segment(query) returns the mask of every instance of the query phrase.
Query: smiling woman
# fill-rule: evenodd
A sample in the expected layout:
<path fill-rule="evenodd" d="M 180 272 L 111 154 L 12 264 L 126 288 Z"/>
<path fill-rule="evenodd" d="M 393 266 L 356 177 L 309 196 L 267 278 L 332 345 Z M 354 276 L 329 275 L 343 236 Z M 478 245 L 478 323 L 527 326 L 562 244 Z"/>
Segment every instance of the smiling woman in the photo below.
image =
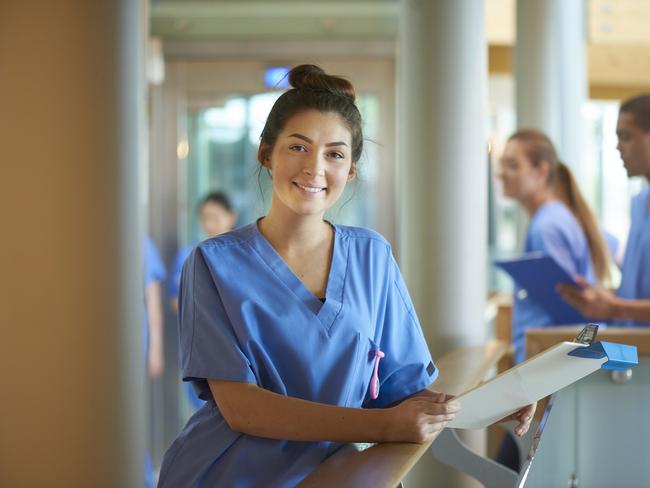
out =
<path fill-rule="evenodd" d="M 260 164 L 272 172 L 273 196 L 269 213 L 255 223 L 201 243 L 187 260 L 182 273 L 179 307 L 183 379 L 192 383 L 206 403 L 193 417 L 166 453 L 160 476 L 159 487 L 200 486 L 295 486 L 346 442 L 425 442 L 434 439 L 460 407 L 444 395 L 426 390 L 438 377 L 412 303 L 387 241 L 376 232 L 363 228 L 334 225 L 323 219 L 325 212 L 334 205 L 355 173 L 362 146 L 361 117 L 355 103 L 354 88 L 346 80 L 328 75 L 316 66 L 302 65 L 289 72 L 290 89 L 276 101 L 262 133 L 258 156 Z M 530 410 L 521 413 L 521 432 L 528 428 Z"/>

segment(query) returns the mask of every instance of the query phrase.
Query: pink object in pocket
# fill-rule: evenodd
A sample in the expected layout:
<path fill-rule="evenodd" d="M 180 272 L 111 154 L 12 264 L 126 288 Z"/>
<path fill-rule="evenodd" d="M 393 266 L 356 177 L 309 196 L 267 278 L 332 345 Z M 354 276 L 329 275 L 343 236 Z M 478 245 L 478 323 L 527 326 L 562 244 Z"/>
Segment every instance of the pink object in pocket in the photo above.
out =
<path fill-rule="evenodd" d="M 373 400 L 378 398 L 380 386 L 379 382 L 378 371 L 379 363 L 381 359 L 385 357 L 385 354 L 381 350 L 377 349 L 374 353 L 375 353 L 375 361 L 373 374 L 370 385 L 370 395 Z"/>

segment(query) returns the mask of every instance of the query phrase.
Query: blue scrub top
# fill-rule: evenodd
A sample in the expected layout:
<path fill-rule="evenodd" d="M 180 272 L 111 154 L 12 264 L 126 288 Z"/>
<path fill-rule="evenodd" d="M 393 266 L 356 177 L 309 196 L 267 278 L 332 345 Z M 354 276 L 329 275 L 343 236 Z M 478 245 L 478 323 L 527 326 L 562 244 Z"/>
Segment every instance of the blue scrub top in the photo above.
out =
<path fill-rule="evenodd" d="M 168 294 L 169 298 L 176 298 L 179 296 L 181 275 L 183 266 L 189 256 L 198 243 L 195 244 L 184 246 L 177 252 L 171 269 L 168 286 Z M 205 402 L 199 398 L 191 383 L 185 383 L 183 389 L 193 410 L 198 410 Z"/>
<path fill-rule="evenodd" d="M 143 243 L 143 272 L 144 288 L 154 282 L 160 282 L 164 281 L 166 274 L 165 268 L 159 253 L 153 241 L 149 236 L 145 236 Z M 146 304 L 144 304 L 143 339 L 143 349 L 146 357 L 148 349 L 149 334 L 148 329 L 148 318 Z"/>
<path fill-rule="evenodd" d="M 622 269 L 622 280 L 617 293 L 619 297 L 627 299 L 650 299 L 650 211 L 648 207 L 650 199 L 650 188 L 646 188 L 633 198 L 631 205 L 631 224 Z M 620 320 L 611 322 L 613 326 L 630 327 L 645 327 L 650 326 L 650 322 L 646 322 L 630 320 Z"/>
<path fill-rule="evenodd" d="M 256 223 L 203 242 L 191 255 L 183 268 L 180 297 L 181 355 L 184 381 L 192 381 L 206 403 L 191 419 L 164 456 L 158 487 L 288 487 L 296 485 L 341 445 L 329 442 L 295 442 L 254 437 L 231 430 L 218 409 L 205 379 L 217 379 L 252 383 L 276 393 L 321 403 L 358 408 L 385 407 L 427 387 L 436 379 L 437 374 L 410 298 L 388 244 L 379 234 L 366 229 L 335 226 L 334 246 L 324 304 L 307 289 L 259 231 Z M 379 364 L 380 395 L 373 401 L 369 391 L 377 349 L 386 354 Z"/>
<path fill-rule="evenodd" d="M 169 298 L 174 298 L 179 297 L 181 273 L 184 264 L 187 259 L 196 245 L 196 243 L 194 244 L 185 246 L 180 249 L 179 250 L 176 255 L 171 269 L 168 286 L 168 294 Z"/>
<path fill-rule="evenodd" d="M 552 201 L 542 205 L 533 216 L 528 226 L 525 243 L 524 252 L 541 252 L 551 256 L 570 276 L 581 275 L 592 284 L 595 280 L 591 255 L 586 237 L 579 223 L 567 207 L 559 201 Z M 519 363 L 525 359 L 525 329 L 532 327 L 542 327 L 567 324 L 554 324 L 552 318 L 538 305 L 530 298 L 524 295 L 520 287 L 516 286 L 513 301 L 512 338 L 515 351 L 515 362 Z"/>

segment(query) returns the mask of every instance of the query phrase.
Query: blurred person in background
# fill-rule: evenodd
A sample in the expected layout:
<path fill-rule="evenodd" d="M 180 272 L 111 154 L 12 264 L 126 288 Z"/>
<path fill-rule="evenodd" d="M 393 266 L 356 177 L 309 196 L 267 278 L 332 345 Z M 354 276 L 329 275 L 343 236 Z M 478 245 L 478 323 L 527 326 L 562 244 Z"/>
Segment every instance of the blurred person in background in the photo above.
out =
<path fill-rule="evenodd" d="M 560 285 L 559 289 L 565 299 L 585 316 L 595 320 L 613 320 L 611 325 L 625 327 L 650 327 L 650 187 L 646 187 L 631 201 L 631 223 L 621 271 L 621 284 L 616 292 L 601 286 L 593 286 L 584 276 L 578 278 L 579 287 Z M 643 94 L 627 100 L 620 107 L 616 131 L 618 139 L 618 148 L 629 178 L 641 177 L 650 182 L 650 94 Z"/>
<path fill-rule="evenodd" d="M 143 277 L 144 287 L 143 340 L 143 349 L 148 377 L 155 380 L 161 376 L 164 368 L 163 343 L 163 313 L 162 286 L 166 273 L 161 257 L 153 241 L 149 236 L 145 236 L 143 243 Z M 149 451 L 145 451 L 145 488 L 152 488 L 155 484 L 155 475 Z"/>
<path fill-rule="evenodd" d="M 523 253 L 540 252 L 550 256 L 571 276 L 582 276 L 590 283 L 604 283 L 609 279 L 610 253 L 596 220 L 585 201 L 569 168 L 558 159 L 556 151 L 550 139 L 542 132 L 532 129 L 523 129 L 513 134 L 508 140 L 501 159 L 500 178 L 503 183 L 503 191 L 506 196 L 513 198 L 523 207 L 530 219 L 525 238 Z M 515 349 L 515 364 L 525 359 L 525 330 L 530 327 L 542 327 L 555 325 L 549 315 L 516 286 L 513 301 L 512 339 Z"/>
<path fill-rule="evenodd" d="M 238 216 L 233 210 L 228 196 L 221 192 L 211 192 L 201 199 L 198 209 L 200 224 L 205 238 L 210 238 L 230 231 L 234 226 Z M 182 267 L 186 260 L 199 242 L 195 242 L 180 249 L 176 255 L 171 270 L 168 288 L 168 295 L 173 313 L 178 314 L 178 299 Z M 190 382 L 182 382 L 189 403 L 193 410 L 197 410 L 205 403 L 198 396 Z"/>
<path fill-rule="evenodd" d="M 204 234 L 204 238 L 210 238 L 228 232 L 233 229 L 237 219 L 237 214 L 233 211 L 230 200 L 226 194 L 221 192 L 211 192 L 202 198 L 198 207 L 198 212 L 201 228 Z M 182 268 L 184 263 L 194 248 L 201 241 L 197 241 L 192 244 L 182 247 L 176 254 L 171 270 L 168 288 L 168 294 L 172 310 L 178 314 L 178 300 L 180 281 Z"/>

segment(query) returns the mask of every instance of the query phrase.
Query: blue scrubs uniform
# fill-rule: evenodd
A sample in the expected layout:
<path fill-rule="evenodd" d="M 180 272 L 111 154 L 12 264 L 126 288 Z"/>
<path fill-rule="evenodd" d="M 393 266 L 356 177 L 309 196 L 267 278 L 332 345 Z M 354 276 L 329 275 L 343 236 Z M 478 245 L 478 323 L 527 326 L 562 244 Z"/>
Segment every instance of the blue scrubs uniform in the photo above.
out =
<path fill-rule="evenodd" d="M 170 278 L 168 286 L 168 294 L 170 299 L 178 298 L 180 290 L 180 286 L 181 274 L 184 263 L 190 255 L 196 244 L 182 247 L 177 253 L 174 260 L 170 275 Z M 199 398 L 197 393 L 190 382 L 186 382 L 183 387 L 187 398 L 194 411 L 202 406 L 206 402 Z"/>
<path fill-rule="evenodd" d="M 143 243 L 143 277 L 145 290 L 148 285 L 154 282 L 160 282 L 164 281 L 166 273 L 161 257 L 153 241 L 149 236 L 145 236 Z M 143 355 L 146 368 L 149 345 L 149 335 L 148 318 L 146 304 L 143 303 L 144 312 L 143 313 Z M 145 488 L 153 488 L 155 481 L 154 469 L 149 453 L 145 450 Z"/>
<path fill-rule="evenodd" d="M 622 269 L 622 281 L 617 293 L 619 297 L 627 299 L 650 299 L 650 212 L 648 205 L 650 198 L 650 188 L 646 188 L 633 198 L 631 205 L 631 224 Z M 630 320 L 621 320 L 612 322 L 613 326 L 630 327 L 650 327 L 650 322 L 646 322 Z"/>
<path fill-rule="evenodd" d="M 165 281 L 166 271 L 159 253 L 153 241 L 149 236 L 145 236 L 143 244 L 143 270 L 144 286 L 145 290 L 152 282 L 161 282 Z M 147 310 L 145 304 L 143 328 L 143 347 L 145 358 L 148 352 L 149 339 Z"/>
<path fill-rule="evenodd" d="M 296 442 L 255 437 L 231 430 L 218 409 L 209 389 L 206 378 L 252 383 L 278 394 L 339 406 L 372 408 L 385 407 L 427 387 L 435 380 L 437 374 L 406 288 L 387 242 L 377 233 L 365 229 L 335 226 L 334 246 L 324 304 L 306 288 L 258 230 L 257 224 L 252 224 L 204 242 L 192 253 L 183 270 L 180 298 L 181 353 L 184 379 L 194 382 L 206 404 L 194 415 L 165 455 L 158 487 L 293 487 L 341 446 L 330 442 Z M 378 350 L 385 354 L 378 367 L 379 396 L 372 398 L 370 385 Z"/>
<path fill-rule="evenodd" d="M 564 204 L 558 201 L 552 201 L 542 205 L 533 216 L 528 227 L 525 243 L 524 252 L 541 252 L 550 256 L 571 276 L 580 275 L 586 278 L 587 282 L 593 283 L 595 278 L 590 250 L 584 233 L 578 221 Z M 515 350 L 515 362 L 519 363 L 525 359 L 525 329 L 532 327 L 542 327 L 567 324 L 554 324 L 550 316 L 537 304 L 523 293 L 520 287 L 515 286 L 512 327 L 512 337 Z"/>

